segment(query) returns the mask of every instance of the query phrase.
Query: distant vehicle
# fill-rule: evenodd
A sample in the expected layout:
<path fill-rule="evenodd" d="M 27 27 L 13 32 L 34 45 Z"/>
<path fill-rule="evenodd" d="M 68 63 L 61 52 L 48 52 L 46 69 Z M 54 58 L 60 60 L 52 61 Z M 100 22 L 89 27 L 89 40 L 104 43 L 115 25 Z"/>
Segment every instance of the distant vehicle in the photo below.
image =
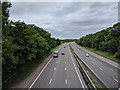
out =
<path fill-rule="evenodd" d="M 54 51 L 55 54 L 58 54 L 58 51 Z"/>
<path fill-rule="evenodd" d="M 60 54 L 65 55 L 65 53 L 63 52 Z"/>
<path fill-rule="evenodd" d="M 64 46 L 64 48 L 65 48 L 65 47 Z"/>
<path fill-rule="evenodd" d="M 53 56 L 54 58 L 58 57 L 58 51 L 54 51 Z"/>
<path fill-rule="evenodd" d="M 89 54 L 87 53 L 84 55 L 87 57 L 89 57 Z"/>

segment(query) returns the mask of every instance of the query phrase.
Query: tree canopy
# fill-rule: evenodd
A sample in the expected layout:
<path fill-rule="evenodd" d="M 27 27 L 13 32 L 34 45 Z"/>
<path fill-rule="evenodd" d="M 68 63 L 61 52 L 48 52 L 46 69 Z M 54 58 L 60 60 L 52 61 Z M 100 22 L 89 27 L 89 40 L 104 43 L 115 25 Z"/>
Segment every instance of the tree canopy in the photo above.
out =
<path fill-rule="evenodd" d="M 18 71 L 17 70 L 25 64 L 32 61 L 33 63 L 36 60 L 40 59 L 42 57 L 47 53 L 51 51 L 51 49 L 56 47 L 56 46 L 60 45 L 61 41 L 58 39 L 53 38 L 50 33 L 44 30 L 44 29 L 37 26 L 33 24 L 27 24 L 24 22 L 19 21 L 21 20 L 15 21 L 13 21 L 8 19 L 9 15 L 9 8 L 12 6 L 11 3 L 7 2 L 3 2 L 2 5 L 2 22 L 3 20 L 2 25 L 2 56 L 3 74 L 3 80 L 5 80 L 14 73 Z"/>
<path fill-rule="evenodd" d="M 119 59 L 120 59 L 120 23 L 115 23 L 117 24 L 113 25 L 113 27 L 110 27 L 101 31 L 97 32 L 96 33 L 87 35 L 83 37 L 76 41 L 78 44 L 83 46 L 91 48 L 95 48 L 95 50 L 99 50 L 108 52 L 112 54 L 115 54 L 115 57 Z"/>

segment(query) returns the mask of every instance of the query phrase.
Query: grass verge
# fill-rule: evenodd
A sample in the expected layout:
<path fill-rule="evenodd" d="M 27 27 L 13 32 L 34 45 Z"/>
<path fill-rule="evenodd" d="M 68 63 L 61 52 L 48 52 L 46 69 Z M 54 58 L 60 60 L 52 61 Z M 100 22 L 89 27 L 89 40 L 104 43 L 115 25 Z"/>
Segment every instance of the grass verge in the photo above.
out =
<path fill-rule="evenodd" d="M 120 64 L 120 60 L 114 57 L 116 56 L 113 54 L 111 54 L 107 52 L 103 52 L 99 50 L 95 50 L 94 48 L 90 48 L 79 45 L 81 47 L 84 49 L 85 49 L 98 54 L 110 59 L 111 60 Z"/>
<path fill-rule="evenodd" d="M 95 86 L 97 88 L 104 88 L 102 86 L 95 78 L 85 65 L 82 63 L 81 62 L 82 66 L 88 75 Z"/>
<path fill-rule="evenodd" d="M 35 61 L 36 62 L 29 62 L 24 65 L 19 71 L 18 73 L 14 75 L 9 79 L 6 81 L 2 81 L 4 82 L 3 86 L 4 84 L 3 88 L 9 88 L 15 86 L 23 80 L 32 73 L 34 69 L 46 59 L 54 50 L 58 49 L 61 45 L 57 46 L 56 48 L 54 48 L 40 59 Z"/>

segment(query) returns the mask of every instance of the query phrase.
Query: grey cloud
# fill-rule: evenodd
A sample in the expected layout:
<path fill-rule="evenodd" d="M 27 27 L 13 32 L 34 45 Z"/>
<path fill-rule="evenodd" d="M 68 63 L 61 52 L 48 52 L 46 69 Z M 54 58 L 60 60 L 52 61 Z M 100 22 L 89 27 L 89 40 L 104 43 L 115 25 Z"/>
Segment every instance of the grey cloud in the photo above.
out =
<path fill-rule="evenodd" d="M 58 16 L 56 17 L 67 15 L 75 12 L 84 8 L 81 6 L 84 6 L 80 3 L 77 3 L 75 2 L 73 3 L 66 3 L 67 5 L 58 10 L 57 9 L 57 13 L 56 11 L 53 15 Z"/>
<path fill-rule="evenodd" d="M 67 38 L 79 38 L 87 34 L 94 33 L 98 31 L 106 28 L 111 26 L 117 22 L 118 16 L 118 7 L 117 3 L 103 2 L 78 2 L 80 3 L 73 2 L 75 3 L 69 2 L 49 2 L 45 3 L 41 2 L 37 3 L 29 2 L 25 2 L 27 3 L 12 3 L 13 5 L 10 12 L 10 19 L 13 20 L 19 20 L 24 21 L 27 23 L 34 24 L 38 26 L 43 28 L 51 33 L 53 37 L 64 39 Z"/>

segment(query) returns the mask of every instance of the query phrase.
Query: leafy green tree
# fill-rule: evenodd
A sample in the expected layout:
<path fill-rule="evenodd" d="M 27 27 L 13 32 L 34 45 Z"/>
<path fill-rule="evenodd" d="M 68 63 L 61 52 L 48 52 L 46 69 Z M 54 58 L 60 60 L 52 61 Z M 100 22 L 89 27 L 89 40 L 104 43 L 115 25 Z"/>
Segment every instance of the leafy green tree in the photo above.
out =
<path fill-rule="evenodd" d="M 11 3 L 7 2 L 3 2 L 2 5 L 3 9 L 2 10 L 3 21 L 2 26 L 3 26 L 2 41 L 2 50 L 3 54 L 2 57 L 3 73 L 3 87 L 7 85 L 5 83 L 4 81 L 7 81 L 8 78 L 15 73 L 18 73 L 27 63 L 31 62 L 35 62 L 35 61 L 40 59 L 41 58 L 46 54 L 50 52 L 52 48 L 54 48 L 62 43 L 61 42 L 59 39 L 52 38 L 50 33 L 39 27 L 33 24 L 27 24 L 24 22 L 19 21 L 21 20 L 15 21 L 14 22 L 9 20 L 8 21 L 9 13 L 9 8 L 11 7 Z"/>
<path fill-rule="evenodd" d="M 120 59 L 120 49 L 115 53 L 115 57 Z"/>
<path fill-rule="evenodd" d="M 113 25 L 113 27 L 110 27 L 101 31 L 97 32 L 93 34 L 90 34 L 80 38 L 77 42 L 78 44 L 91 48 L 91 47 L 95 49 L 95 50 L 99 50 L 108 52 L 112 54 L 115 54 L 116 58 L 120 57 L 119 56 L 120 42 L 120 23 L 116 23 L 118 24 Z"/>

